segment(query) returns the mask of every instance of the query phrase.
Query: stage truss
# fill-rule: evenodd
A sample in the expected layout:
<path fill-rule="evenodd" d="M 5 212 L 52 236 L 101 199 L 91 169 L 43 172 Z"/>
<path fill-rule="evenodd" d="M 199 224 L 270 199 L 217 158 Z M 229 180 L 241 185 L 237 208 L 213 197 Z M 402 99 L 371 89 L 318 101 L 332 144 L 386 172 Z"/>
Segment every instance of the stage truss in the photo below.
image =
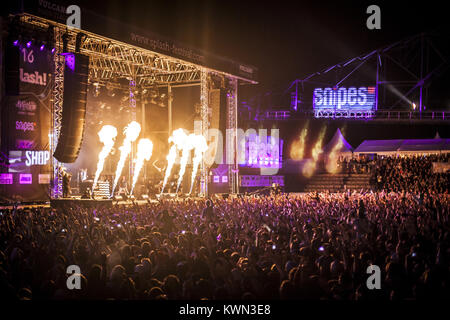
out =
<path fill-rule="evenodd" d="M 200 86 L 201 121 L 202 125 L 201 132 L 206 138 L 210 122 L 209 91 L 211 84 L 211 76 L 218 76 L 227 80 L 229 93 L 227 101 L 227 112 L 228 116 L 227 129 L 232 131 L 235 138 L 237 131 L 237 110 L 238 88 L 239 84 L 256 84 L 257 82 L 227 73 L 202 66 L 135 46 L 79 29 L 69 28 L 63 24 L 43 18 L 28 14 L 23 14 L 19 16 L 22 22 L 42 28 L 47 28 L 48 32 L 54 32 L 54 45 L 56 50 L 54 58 L 54 84 L 52 104 L 52 131 L 50 135 L 50 150 L 53 155 L 57 144 L 61 123 L 63 91 L 64 59 L 60 54 L 65 46 L 69 52 L 79 52 L 89 56 L 89 84 L 104 85 L 116 89 L 128 89 L 133 94 L 133 87 L 140 90 L 158 87 L 167 87 L 170 94 L 173 87 L 182 86 Z M 53 174 L 51 196 L 58 199 L 62 194 L 62 181 L 59 169 L 61 165 L 52 157 L 52 170 Z M 234 163 L 229 168 L 229 178 L 230 192 L 237 193 L 238 187 L 237 156 L 233 155 Z M 208 195 L 207 185 L 208 169 L 202 161 L 200 176 L 200 194 L 204 196 Z M 125 88 L 118 82 L 113 80 L 124 78 L 129 81 L 129 86 Z M 135 98 L 130 96 L 130 102 L 136 104 Z M 236 149 L 236 137 L 233 143 Z M 172 126 L 169 121 L 169 131 Z"/>

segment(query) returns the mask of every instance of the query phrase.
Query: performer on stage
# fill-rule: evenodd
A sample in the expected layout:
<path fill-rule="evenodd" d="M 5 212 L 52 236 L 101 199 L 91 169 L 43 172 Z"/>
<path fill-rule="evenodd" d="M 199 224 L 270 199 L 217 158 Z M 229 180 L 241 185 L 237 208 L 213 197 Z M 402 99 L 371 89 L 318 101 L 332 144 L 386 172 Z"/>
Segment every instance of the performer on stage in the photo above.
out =
<path fill-rule="evenodd" d="M 68 172 L 62 167 L 61 166 L 62 174 L 63 194 L 63 198 L 67 198 L 70 194 L 70 182 L 72 175 Z"/>
<path fill-rule="evenodd" d="M 117 194 L 119 195 L 124 194 L 127 196 L 129 195 L 128 186 L 127 181 L 125 176 L 122 176 L 122 178 L 120 182 L 119 183 L 119 189 Z"/>

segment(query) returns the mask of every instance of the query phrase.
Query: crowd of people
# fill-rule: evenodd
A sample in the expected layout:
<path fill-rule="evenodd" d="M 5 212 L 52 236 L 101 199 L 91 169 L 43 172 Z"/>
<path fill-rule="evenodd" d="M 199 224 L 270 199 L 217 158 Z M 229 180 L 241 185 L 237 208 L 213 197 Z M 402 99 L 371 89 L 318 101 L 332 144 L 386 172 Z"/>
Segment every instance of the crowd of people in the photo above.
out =
<path fill-rule="evenodd" d="M 445 154 L 421 156 L 399 157 L 380 157 L 373 164 L 372 176 L 378 190 L 383 190 L 397 192 L 412 192 L 416 193 L 433 191 L 439 193 L 443 193 L 447 191 L 450 183 L 450 172 L 436 172 L 433 168 L 433 163 L 448 163 L 450 158 L 450 153 Z"/>
<path fill-rule="evenodd" d="M 362 156 L 358 158 L 352 158 L 348 159 L 344 157 L 344 158 L 337 160 L 337 165 L 339 169 L 339 172 L 343 173 L 352 174 L 362 174 L 371 173 L 374 166 L 377 161 L 371 157 Z"/>
<path fill-rule="evenodd" d="M 371 174 L 371 184 L 375 190 L 390 192 L 426 192 L 431 190 L 440 193 L 445 193 L 450 183 L 450 172 L 434 172 L 433 163 L 448 163 L 450 158 L 450 153 L 443 154 L 402 156 L 362 156 L 358 158 L 346 159 L 338 159 L 339 172 L 350 174 Z"/>
<path fill-rule="evenodd" d="M 450 298 L 450 267 L 449 195 L 431 191 L 421 195 L 406 192 L 388 193 L 383 192 L 320 194 L 280 194 L 207 200 L 201 199 L 167 200 L 149 202 L 144 205 L 114 205 L 108 208 L 68 208 L 59 210 L 44 208 L 2 210 L 0 218 L 0 280 L 3 298 L 26 299 L 212 299 L 314 299 L 351 300 L 384 299 L 388 300 Z M 81 290 L 67 288 L 67 268 L 70 264 L 80 267 Z M 381 271 L 380 289 L 370 290 L 366 283 L 369 276 L 366 269 L 371 265 L 378 265 Z"/>

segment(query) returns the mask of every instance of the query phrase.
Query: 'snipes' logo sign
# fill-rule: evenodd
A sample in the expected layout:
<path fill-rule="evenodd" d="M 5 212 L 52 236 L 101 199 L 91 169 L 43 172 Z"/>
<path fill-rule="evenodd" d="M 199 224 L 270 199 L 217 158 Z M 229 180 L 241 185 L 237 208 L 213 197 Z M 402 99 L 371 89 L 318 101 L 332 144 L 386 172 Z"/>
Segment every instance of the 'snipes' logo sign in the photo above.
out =
<path fill-rule="evenodd" d="M 376 94 L 375 87 L 371 87 L 351 87 L 347 88 L 343 87 L 335 88 L 315 88 L 313 96 L 313 105 L 314 109 L 327 109 L 350 110 L 375 110 Z"/>

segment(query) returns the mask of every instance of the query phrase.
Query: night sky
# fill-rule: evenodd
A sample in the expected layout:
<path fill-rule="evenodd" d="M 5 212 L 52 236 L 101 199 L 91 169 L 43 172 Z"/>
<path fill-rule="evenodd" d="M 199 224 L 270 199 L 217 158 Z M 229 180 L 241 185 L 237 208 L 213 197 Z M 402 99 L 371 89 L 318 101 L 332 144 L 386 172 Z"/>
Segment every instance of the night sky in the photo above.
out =
<path fill-rule="evenodd" d="M 204 1 L 188 0 L 138 1 L 134 0 L 120 1 L 90 1 L 80 0 L 71 2 L 111 18 L 172 38 L 195 48 L 200 48 L 209 52 L 259 67 L 260 89 L 274 89 L 279 86 L 283 87 L 296 78 L 302 78 L 323 68 L 391 43 L 419 32 L 447 28 L 446 12 L 443 1 L 409 2 L 395 1 L 397 5 L 388 2 L 358 1 L 268 1 L 240 0 Z M 381 30 L 368 30 L 366 26 L 367 15 L 366 10 L 370 4 L 378 4 L 381 9 Z"/>

